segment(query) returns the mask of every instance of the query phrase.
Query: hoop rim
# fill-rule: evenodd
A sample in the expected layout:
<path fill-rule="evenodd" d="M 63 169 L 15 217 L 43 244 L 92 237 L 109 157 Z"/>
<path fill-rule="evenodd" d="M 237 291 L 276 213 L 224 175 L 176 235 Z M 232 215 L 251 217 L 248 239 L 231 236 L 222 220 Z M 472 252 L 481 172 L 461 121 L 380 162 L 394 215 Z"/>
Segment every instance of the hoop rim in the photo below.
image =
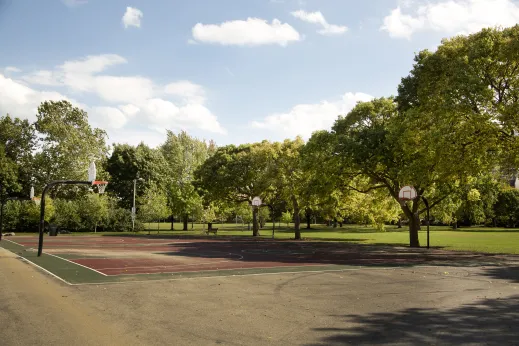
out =
<path fill-rule="evenodd" d="M 92 180 L 92 185 L 106 185 L 110 182 L 106 181 L 98 180 L 94 180 L 93 182 Z"/>

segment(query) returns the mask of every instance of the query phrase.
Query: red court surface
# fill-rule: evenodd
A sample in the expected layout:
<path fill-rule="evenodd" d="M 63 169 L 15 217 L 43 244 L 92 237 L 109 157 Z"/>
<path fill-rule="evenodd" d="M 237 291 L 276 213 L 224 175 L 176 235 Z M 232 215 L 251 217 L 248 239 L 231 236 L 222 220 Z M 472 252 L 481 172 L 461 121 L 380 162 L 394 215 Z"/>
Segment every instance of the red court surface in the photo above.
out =
<path fill-rule="evenodd" d="M 239 238 L 177 238 L 134 236 L 71 236 L 61 235 L 57 237 L 45 237 L 44 252 L 67 260 L 96 271 L 106 276 L 141 274 L 174 273 L 264 268 L 291 267 L 319 267 L 336 265 L 357 266 L 438 265 L 470 264 L 475 265 L 495 264 L 502 261 L 504 257 L 496 255 L 392 247 L 352 245 L 345 242 L 314 242 L 272 241 L 263 239 Z M 17 236 L 11 240 L 31 250 L 38 248 L 38 239 L 34 236 Z"/>

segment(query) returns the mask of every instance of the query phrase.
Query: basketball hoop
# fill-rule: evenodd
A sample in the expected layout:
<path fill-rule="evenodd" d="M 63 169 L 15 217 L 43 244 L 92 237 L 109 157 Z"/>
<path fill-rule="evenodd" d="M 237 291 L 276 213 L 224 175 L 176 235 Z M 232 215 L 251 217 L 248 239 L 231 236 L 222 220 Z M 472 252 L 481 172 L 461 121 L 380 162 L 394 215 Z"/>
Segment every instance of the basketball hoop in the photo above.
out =
<path fill-rule="evenodd" d="M 257 207 L 261 206 L 262 202 L 261 198 L 259 197 L 254 197 L 252 201 L 252 206 L 256 206 Z"/>
<path fill-rule="evenodd" d="M 94 181 L 93 180 L 92 185 L 96 185 L 98 189 L 99 194 L 103 194 L 105 191 L 106 187 L 108 184 L 108 182 L 106 181 Z"/>
<path fill-rule="evenodd" d="M 415 188 L 411 186 L 405 186 L 401 188 L 399 192 L 399 199 L 403 201 L 408 201 L 413 200 L 417 197 L 417 193 Z"/>

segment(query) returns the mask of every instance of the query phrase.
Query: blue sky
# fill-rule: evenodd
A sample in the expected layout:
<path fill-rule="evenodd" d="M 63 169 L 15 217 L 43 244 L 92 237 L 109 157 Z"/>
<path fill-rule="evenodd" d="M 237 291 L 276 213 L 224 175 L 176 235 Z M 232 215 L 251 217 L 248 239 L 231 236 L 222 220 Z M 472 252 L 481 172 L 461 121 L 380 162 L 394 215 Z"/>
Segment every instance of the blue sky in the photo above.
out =
<path fill-rule="evenodd" d="M 200 138 L 215 139 L 218 144 L 243 143 L 265 139 L 278 140 L 300 134 L 307 138 L 313 131 L 331 126 L 337 115 L 347 113 L 356 102 L 394 94 L 400 79 L 411 70 L 414 53 L 422 49 L 434 49 L 443 37 L 474 32 L 488 26 L 509 26 L 519 22 L 519 4 L 514 0 L 376 0 L 364 1 L 342 0 L 59 0 L 0 0 L 0 113 L 33 119 L 39 102 L 48 99 L 67 99 L 88 111 L 91 123 L 108 131 L 110 142 L 147 143 L 154 146 L 164 141 L 166 128 L 175 131 L 183 129 Z"/>

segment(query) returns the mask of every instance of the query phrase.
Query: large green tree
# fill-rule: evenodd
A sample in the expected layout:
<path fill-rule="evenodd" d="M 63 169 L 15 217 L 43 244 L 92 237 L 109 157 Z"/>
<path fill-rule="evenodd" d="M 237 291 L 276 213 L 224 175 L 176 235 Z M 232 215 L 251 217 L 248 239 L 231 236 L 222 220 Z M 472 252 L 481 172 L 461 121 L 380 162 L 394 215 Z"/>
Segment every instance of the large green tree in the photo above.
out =
<path fill-rule="evenodd" d="M 153 184 L 157 184 L 160 188 L 165 189 L 167 181 L 167 166 L 163 156 L 161 150 L 148 147 L 146 144 L 142 143 L 136 146 L 132 146 L 127 144 L 115 144 L 111 155 L 106 161 L 105 169 L 110 175 L 110 181 L 106 191 L 118 197 L 120 206 L 126 208 L 131 208 L 133 202 L 134 180 L 140 179 L 136 185 L 136 193 L 137 197 L 142 197 L 147 189 Z"/>
<path fill-rule="evenodd" d="M 202 192 L 206 202 L 218 202 L 228 205 L 244 202 L 251 204 L 254 197 L 259 195 L 264 201 L 268 199 L 274 191 L 274 172 L 276 151 L 271 142 L 265 141 L 259 143 L 236 146 L 230 145 L 218 148 L 213 155 L 204 162 L 195 173 L 196 185 Z M 258 208 L 253 208 L 253 236 L 259 236 L 258 213 Z"/>
<path fill-rule="evenodd" d="M 108 149 L 105 142 L 106 138 L 106 131 L 91 127 L 88 122 L 88 116 L 86 112 L 66 101 L 45 101 L 38 107 L 37 118 L 35 125 L 39 138 L 38 150 L 35 156 L 34 173 L 37 183 L 35 187 L 38 191 L 51 181 L 64 179 L 69 180 L 87 180 L 87 172 L 90 162 L 101 162 L 106 156 Z M 52 190 L 52 196 L 77 196 L 78 187 L 57 187 Z"/>
<path fill-rule="evenodd" d="M 0 165 L 2 166 L 0 170 L 0 181 L 3 182 L 5 193 L 11 196 L 27 196 L 32 183 L 33 169 L 33 154 L 36 144 L 36 136 L 34 126 L 27 120 L 22 120 L 8 115 L 0 118 Z"/>
<path fill-rule="evenodd" d="M 202 200 L 192 183 L 194 179 L 194 171 L 215 151 L 215 146 L 213 142 L 208 143 L 192 137 L 185 131 L 176 134 L 168 130 L 166 142 L 161 146 L 161 151 L 167 164 L 167 190 L 170 207 L 173 215 L 178 215 L 182 217 L 183 221 L 183 230 L 188 230 L 188 218 L 194 214 L 196 210 L 200 209 Z"/>

